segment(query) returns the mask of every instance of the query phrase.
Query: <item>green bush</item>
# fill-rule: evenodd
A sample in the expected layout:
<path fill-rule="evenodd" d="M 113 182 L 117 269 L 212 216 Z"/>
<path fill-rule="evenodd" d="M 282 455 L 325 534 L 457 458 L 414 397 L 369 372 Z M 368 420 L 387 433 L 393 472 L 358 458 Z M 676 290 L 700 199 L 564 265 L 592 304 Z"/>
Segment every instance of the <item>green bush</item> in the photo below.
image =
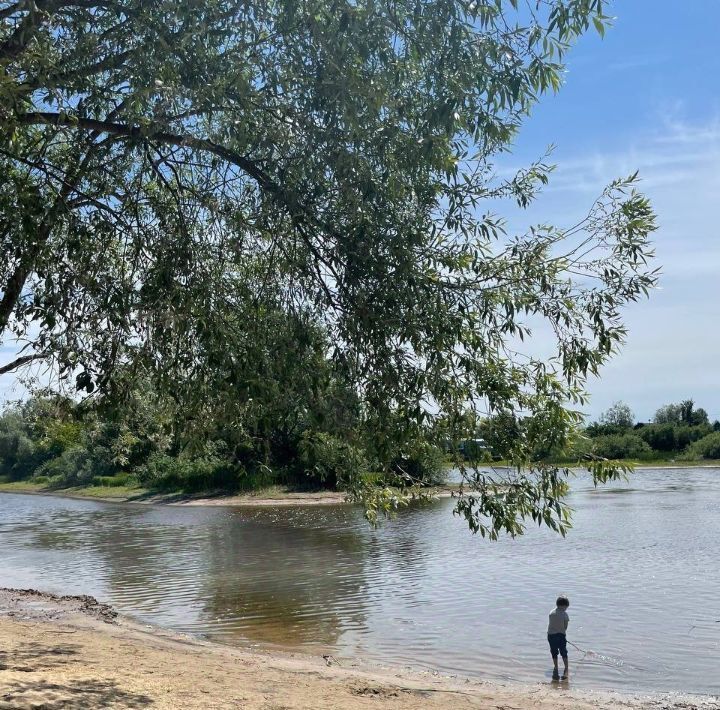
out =
<path fill-rule="evenodd" d="M 457 446 L 456 454 L 462 457 L 463 460 L 474 463 L 492 460 L 492 454 L 489 448 L 483 439 L 478 438 L 462 439 Z M 448 452 L 452 453 L 453 448 L 449 441 L 445 448 Z"/>
<path fill-rule="evenodd" d="M 367 469 L 367 462 L 363 451 L 331 434 L 324 432 L 309 431 L 304 433 L 301 438 L 298 447 L 297 464 L 306 483 L 331 487 L 336 487 L 340 480 L 362 475 Z M 304 481 L 301 479 L 289 482 L 299 483 Z"/>
<path fill-rule="evenodd" d="M 648 443 L 637 435 L 628 433 L 629 434 L 621 434 L 600 436 L 591 440 L 590 445 L 590 452 L 594 455 L 609 459 L 640 459 L 648 457 L 652 454 L 652 450 Z"/>
<path fill-rule="evenodd" d="M 627 433 L 629 429 L 628 427 L 610 423 L 605 423 L 593 422 L 587 426 L 585 430 L 588 436 L 595 438 L 596 437 Z"/>
<path fill-rule="evenodd" d="M 140 483 L 149 487 L 166 489 L 175 487 L 179 488 L 186 474 L 188 462 L 165 454 L 157 453 L 150 456 L 147 462 L 138 469 L 137 476 Z"/>
<path fill-rule="evenodd" d="M 112 460 L 112 454 L 109 449 L 99 446 L 90 448 L 79 445 L 67 449 L 59 455 L 45 462 L 36 469 L 33 477 L 36 481 L 40 478 L 47 478 L 50 485 L 54 487 L 61 487 L 82 486 L 91 484 L 96 476 L 112 476 L 118 471 Z"/>
<path fill-rule="evenodd" d="M 267 466 L 257 466 L 248 470 L 238 467 L 236 476 L 237 480 L 235 487 L 238 491 L 254 491 L 262 489 L 287 478 L 287 474 L 284 470 L 276 471 L 271 469 Z"/>
<path fill-rule="evenodd" d="M 44 422 L 44 433 L 40 441 L 40 445 L 48 456 L 58 456 L 65 451 L 82 445 L 83 431 L 82 423 L 74 421 L 51 420 Z"/>
<path fill-rule="evenodd" d="M 636 430 L 638 436 L 641 437 L 653 450 L 668 452 L 675 451 L 677 447 L 676 431 L 676 426 L 672 424 L 668 423 L 666 424 L 653 424 L 644 426 Z"/>
<path fill-rule="evenodd" d="M 709 434 L 691 444 L 685 453 L 682 458 L 690 460 L 705 459 L 720 459 L 720 431 Z"/>
<path fill-rule="evenodd" d="M 103 487 L 123 487 L 132 485 L 136 482 L 136 478 L 131 474 L 126 473 L 124 474 L 120 474 L 113 476 L 95 476 L 92 481 L 93 485 Z"/>
<path fill-rule="evenodd" d="M 193 458 L 174 457 L 164 454 L 155 453 L 151 456 L 145 464 L 138 469 L 137 478 L 140 483 L 148 487 L 167 490 L 178 489 L 190 492 L 218 489 L 232 489 L 238 486 L 238 473 L 237 468 L 220 459 L 212 458 Z"/>
<path fill-rule="evenodd" d="M 0 473 L 6 476 L 12 481 L 24 479 L 30 476 L 38 461 L 36 447 L 27 435 L 20 431 L 0 431 Z"/>
<path fill-rule="evenodd" d="M 419 441 L 409 446 L 393 463 L 394 470 L 401 475 L 406 474 L 425 485 L 436 485 L 445 482 L 447 469 L 445 463 L 445 458 L 441 449 L 427 442 Z"/>
<path fill-rule="evenodd" d="M 89 451 L 81 446 L 75 446 L 64 451 L 59 455 L 43 463 L 36 471 L 35 476 L 47 477 L 49 484 L 54 487 L 68 487 L 89 484 L 96 473 L 91 464 L 92 457 Z"/>
<path fill-rule="evenodd" d="M 681 425 L 676 428 L 676 442 L 678 450 L 683 450 L 691 444 L 702 439 L 712 432 L 712 427 L 707 424 L 694 426 L 688 425 Z"/>

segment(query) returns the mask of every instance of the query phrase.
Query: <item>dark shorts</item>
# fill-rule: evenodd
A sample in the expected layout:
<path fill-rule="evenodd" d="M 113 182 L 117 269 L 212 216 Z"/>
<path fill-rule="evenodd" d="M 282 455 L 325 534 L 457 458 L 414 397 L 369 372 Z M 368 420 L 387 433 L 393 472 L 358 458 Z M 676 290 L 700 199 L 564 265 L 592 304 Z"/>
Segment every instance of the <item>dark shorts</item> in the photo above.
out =
<path fill-rule="evenodd" d="M 555 633 L 553 634 L 548 634 L 548 640 L 550 647 L 552 657 L 555 658 L 559 655 L 566 659 L 568 655 L 566 635 L 563 633 Z"/>

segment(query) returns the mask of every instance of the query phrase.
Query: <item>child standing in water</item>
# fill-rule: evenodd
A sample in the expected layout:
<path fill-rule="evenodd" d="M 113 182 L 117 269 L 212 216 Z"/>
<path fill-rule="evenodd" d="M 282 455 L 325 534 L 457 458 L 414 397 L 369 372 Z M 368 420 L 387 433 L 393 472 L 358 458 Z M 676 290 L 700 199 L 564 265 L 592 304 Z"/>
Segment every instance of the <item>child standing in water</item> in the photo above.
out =
<path fill-rule="evenodd" d="M 556 607 L 549 615 L 549 621 L 547 634 L 554 666 L 553 676 L 553 680 L 559 680 L 558 661 L 558 655 L 562 656 L 564 664 L 564 670 L 562 679 L 566 680 L 568 676 L 568 658 L 566 632 L 569 622 L 569 616 L 566 611 L 570 604 L 568 598 L 564 596 L 559 596 L 556 601 Z"/>

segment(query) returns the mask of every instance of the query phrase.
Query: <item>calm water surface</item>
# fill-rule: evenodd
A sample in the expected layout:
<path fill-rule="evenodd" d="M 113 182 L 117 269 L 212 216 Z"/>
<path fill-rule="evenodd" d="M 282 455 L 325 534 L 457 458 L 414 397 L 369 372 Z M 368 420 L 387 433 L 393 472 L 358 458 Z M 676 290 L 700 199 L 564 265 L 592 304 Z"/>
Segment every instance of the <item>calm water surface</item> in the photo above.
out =
<path fill-rule="evenodd" d="M 453 517 L 451 499 L 403 512 L 396 520 L 372 531 L 356 509 L 349 506 L 265 509 L 178 507 L 107 504 L 47 497 L 0 494 L 0 584 L 67 593 L 89 593 L 138 618 L 227 643 L 273 645 L 491 678 L 545 680 L 550 663 L 545 636 L 547 615 L 559 591 L 571 596 L 569 639 L 590 654 L 571 649 L 575 686 L 637 690 L 674 690 L 720 693 L 720 469 L 637 471 L 629 482 L 596 489 L 582 476 L 573 483 L 574 528 L 566 539 L 533 528 L 524 538 L 493 543 L 471 535 L 462 521 Z"/>

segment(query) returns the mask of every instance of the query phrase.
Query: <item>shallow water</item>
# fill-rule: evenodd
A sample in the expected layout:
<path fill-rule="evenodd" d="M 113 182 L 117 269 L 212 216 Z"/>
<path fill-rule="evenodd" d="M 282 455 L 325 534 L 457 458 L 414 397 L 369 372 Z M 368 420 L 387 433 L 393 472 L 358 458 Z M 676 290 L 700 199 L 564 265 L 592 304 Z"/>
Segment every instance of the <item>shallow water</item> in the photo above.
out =
<path fill-rule="evenodd" d="M 228 643 L 275 645 L 481 677 L 541 681 L 549 678 L 550 661 L 545 636 L 547 615 L 558 592 L 571 596 L 569 640 L 588 653 L 571 648 L 572 684 L 582 687 L 720 693 L 720 575 L 717 564 L 720 541 L 720 470 L 716 469 L 638 470 L 629 482 L 596 489 L 583 476 L 573 483 L 574 528 L 566 539 L 533 527 L 524 538 L 493 543 L 471 535 L 462 521 L 452 516 L 451 499 L 408 510 L 376 531 L 369 528 L 357 510 L 349 506 L 263 509 L 170 507 L 104 503 L 0 493 L 1 586 L 37 587 L 49 591 L 92 594 L 141 619 Z"/>

